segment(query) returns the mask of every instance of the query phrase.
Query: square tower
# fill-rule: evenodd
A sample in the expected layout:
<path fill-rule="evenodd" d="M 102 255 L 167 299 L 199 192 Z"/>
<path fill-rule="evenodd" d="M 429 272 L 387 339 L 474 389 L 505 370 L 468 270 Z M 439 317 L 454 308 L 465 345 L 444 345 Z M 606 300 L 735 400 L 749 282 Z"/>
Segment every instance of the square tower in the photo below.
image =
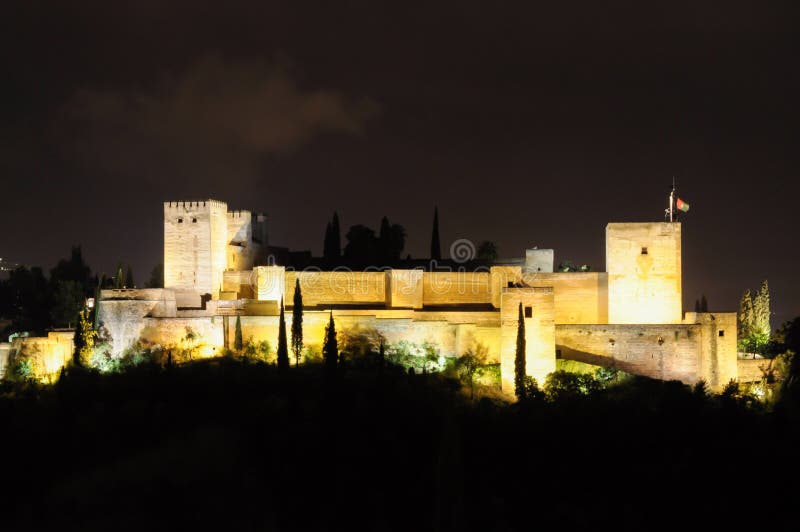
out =
<path fill-rule="evenodd" d="M 682 323 L 681 242 L 681 224 L 676 222 L 643 223 L 609 223 L 606 229 L 606 267 L 608 275 L 608 321 L 612 324 L 655 324 Z"/>
<path fill-rule="evenodd" d="M 526 364 L 526 374 L 535 378 L 541 387 L 544 383 L 547 375 L 556 370 L 554 306 L 554 292 L 552 287 L 527 287 L 523 288 L 503 288 L 501 292 L 501 386 L 503 393 L 514 394 L 515 360 L 519 318 L 519 309 L 522 304 L 526 344 L 525 354 Z"/>
<path fill-rule="evenodd" d="M 227 205 L 223 202 L 212 200 L 204 201 L 164 202 L 164 287 L 189 291 L 201 294 L 210 294 L 213 299 L 217 299 L 223 280 L 223 272 L 226 267 L 226 247 L 228 243 L 228 234 Z"/>

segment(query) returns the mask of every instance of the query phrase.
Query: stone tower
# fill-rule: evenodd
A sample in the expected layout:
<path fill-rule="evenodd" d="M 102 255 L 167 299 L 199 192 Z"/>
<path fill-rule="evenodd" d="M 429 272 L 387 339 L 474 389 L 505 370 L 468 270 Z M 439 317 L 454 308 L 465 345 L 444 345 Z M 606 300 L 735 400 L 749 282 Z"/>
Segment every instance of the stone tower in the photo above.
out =
<path fill-rule="evenodd" d="M 164 202 L 164 286 L 181 291 L 192 292 L 202 295 L 209 294 L 213 299 L 217 299 L 223 280 L 223 273 L 227 264 L 226 249 L 228 242 L 228 219 L 226 203 L 213 200 Z"/>
<path fill-rule="evenodd" d="M 520 302 L 523 308 L 523 317 L 525 324 L 526 352 L 526 374 L 535 378 L 541 387 L 544 383 L 546 376 L 556 369 L 555 345 L 554 292 L 552 287 L 526 287 L 522 288 L 503 288 L 501 294 L 501 385 L 503 392 L 514 394 L 515 355 Z"/>
<path fill-rule="evenodd" d="M 681 224 L 676 222 L 610 223 L 606 229 L 606 267 L 608 275 L 608 319 L 610 324 L 665 324 L 682 322 L 681 241 Z"/>

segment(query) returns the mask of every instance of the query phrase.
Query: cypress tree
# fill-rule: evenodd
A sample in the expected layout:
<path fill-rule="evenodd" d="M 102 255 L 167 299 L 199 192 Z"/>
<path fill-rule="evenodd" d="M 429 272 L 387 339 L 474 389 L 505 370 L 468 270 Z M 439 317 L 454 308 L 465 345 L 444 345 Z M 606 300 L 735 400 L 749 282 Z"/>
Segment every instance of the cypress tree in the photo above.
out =
<path fill-rule="evenodd" d="M 705 294 L 703 294 L 701 298 L 700 304 L 701 312 L 705 312 L 704 313 L 708 312 L 708 303 Z"/>
<path fill-rule="evenodd" d="M 768 342 L 771 333 L 770 314 L 770 299 L 768 281 L 764 280 L 761 285 L 759 290 L 754 299 L 753 331 L 758 337 L 759 344 L 764 344 Z"/>
<path fill-rule="evenodd" d="M 98 283 L 95 289 L 95 293 L 94 298 L 95 299 L 94 306 L 92 312 L 91 320 L 93 324 L 93 328 L 98 331 L 99 325 L 98 317 L 99 313 L 99 307 L 101 296 L 102 280 L 98 278 Z"/>
<path fill-rule="evenodd" d="M 131 266 L 129 264 L 127 270 L 127 271 L 125 279 L 125 288 L 129 288 L 131 289 L 135 287 L 135 285 Z"/>
<path fill-rule="evenodd" d="M 286 331 L 283 299 L 281 299 L 279 322 L 279 332 L 277 352 L 277 362 L 279 369 L 288 369 L 289 365 L 288 351 Z"/>
<path fill-rule="evenodd" d="M 753 323 L 754 313 L 753 302 L 750 290 L 748 289 L 743 294 L 740 300 L 740 308 L 737 316 L 738 334 L 738 338 L 740 342 L 740 347 L 745 350 L 749 348 L 748 344 L 753 332 Z"/>
<path fill-rule="evenodd" d="M 431 241 L 431 245 L 430 258 L 436 260 L 441 260 L 441 248 L 439 234 L 438 207 L 435 207 Z"/>
<path fill-rule="evenodd" d="M 79 312 L 73 340 L 74 345 L 73 364 L 78 367 L 84 367 L 91 362 L 92 352 L 95 345 L 97 334 L 92 325 L 88 310 L 83 309 Z"/>
<path fill-rule="evenodd" d="M 291 336 L 292 350 L 294 354 L 296 362 L 296 366 L 299 365 L 299 360 L 303 346 L 303 330 L 302 326 L 303 320 L 303 303 L 301 290 L 298 277 L 296 280 L 293 302 L 293 320 L 291 330 Z"/>
<path fill-rule="evenodd" d="M 121 261 L 118 261 L 117 271 L 114 280 L 114 289 L 120 289 L 124 288 L 124 273 L 122 263 Z"/>
<path fill-rule="evenodd" d="M 338 363 L 339 354 L 334 319 L 331 311 L 330 320 L 325 332 L 325 338 L 323 348 L 323 355 L 326 371 L 335 373 Z"/>
<path fill-rule="evenodd" d="M 525 354 L 526 350 L 525 327 L 523 312 L 522 302 L 519 303 L 518 326 L 515 359 L 515 375 L 514 379 L 515 393 L 518 400 L 524 399 L 525 393 L 526 361 Z"/>
<path fill-rule="evenodd" d="M 331 249 L 332 257 L 336 259 L 341 258 L 341 237 L 339 220 L 338 213 L 334 212 L 331 225 Z"/>
<path fill-rule="evenodd" d="M 241 352 L 243 348 L 243 339 L 242 334 L 241 321 L 240 316 L 237 315 L 236 319 L 235 328 L 234 350 L 238 352 Z"/>
<path fill-rule="evenodd" d="M 332 253 L 332 228 L 330 220 L 326 225 L 325 235 L 324 239 L 323 248 L 323 257 L 329 260 L 333 258 Z"/>
<path fill-rule="evenodd" d="M 700 300 L 696 300 L 695 303 L 694 309 L 696 313 L 700 313 L 701 311 L 701 305 Z"/>

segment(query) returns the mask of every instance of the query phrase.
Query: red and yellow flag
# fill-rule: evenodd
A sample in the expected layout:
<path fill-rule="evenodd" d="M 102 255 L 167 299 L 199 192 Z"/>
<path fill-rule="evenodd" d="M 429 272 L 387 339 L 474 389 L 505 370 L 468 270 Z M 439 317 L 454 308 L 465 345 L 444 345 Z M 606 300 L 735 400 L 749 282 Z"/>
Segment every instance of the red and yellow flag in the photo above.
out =
<path fill-rule="evenodd" d="M 676 204 L 676 208 L 681 211 L 686 212 L 688 211 L 690 207 L 688 203 L 684 202 L 681 198 L 677 198 Z"/>

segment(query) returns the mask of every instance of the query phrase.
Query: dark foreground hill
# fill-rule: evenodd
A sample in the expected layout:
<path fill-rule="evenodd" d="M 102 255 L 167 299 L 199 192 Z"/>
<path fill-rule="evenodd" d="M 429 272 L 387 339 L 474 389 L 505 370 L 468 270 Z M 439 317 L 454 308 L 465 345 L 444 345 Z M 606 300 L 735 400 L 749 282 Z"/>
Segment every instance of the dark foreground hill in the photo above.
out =
<path fill-rule="evenodd" d="M 88 530 L 506 530 L 696 528 L 782 528 L 798 522 L 798 430 L 791 416 L 768 413 L 741 400 L 705 396 L 677 383 L 636 380 L 585 396 L 508 405 L 485 400 L 470 403 L 454 381 L 431 375 L 408 376 L 401 371 L 352 370 L 327 380 L 320 365 L 295 368 L 283 375 L 274 367 L 221 358 L 168 369 L 150 365 L 112 376 L 72 372 L 53 387 L 5 385 L 0 405 L 4 529 Z"/>

